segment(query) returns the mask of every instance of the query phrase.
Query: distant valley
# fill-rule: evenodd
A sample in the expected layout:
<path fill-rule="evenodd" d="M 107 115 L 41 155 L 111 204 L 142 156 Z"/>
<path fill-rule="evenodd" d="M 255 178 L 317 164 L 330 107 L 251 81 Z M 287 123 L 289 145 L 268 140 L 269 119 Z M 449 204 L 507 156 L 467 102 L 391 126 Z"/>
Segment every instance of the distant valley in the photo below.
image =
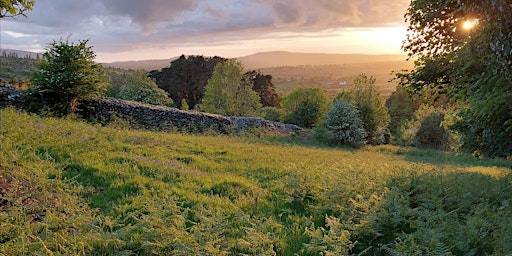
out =
<path fill-rule="evenodd" d="M 406 60 L 407 56 L 399 54 L 370 55 L 368 54 L 335 54 L 313 53 L 300 53 L 281 51 L 275 51 L 271 52 L 263 52 L 237 58 L 244 66 L 248 70 L 259 70 L 263 73 L 272 75 L 278 93 L 285 95 L 296 87 L 319 87 L 325 90 L 331 97 L 337 94 L 345 88 L 350 85 L 352 78 L 361 73 L 372 75 L 376 78 L 376 84 L 384 97 L 389 96 L 395 89 L 396 84 L 388 81 L 393 78 L 393 72 L 398 72 L 402 70 L 409 70 L 413 68 L 413 62 Z M 168 59 L 104 63 L 105 66 L 126 69 L 158 70 L 167 66 L 177 57 Z"/>
<path fill-rule="evenodd" d="M 263 52 L 237 58 L 247 70 L 258 70 L 265 74 L 273 75 L 273 81 L 279 94 L 284 95 L 297 87 L 319 87 L 326 91 L 330 96 L 334 96 L 351 84 L 353 77 L 361 73 L 374 76 L 381 93 L 385 97 L 395 90 L 396 83 L 388 81 L 393 78 L 392 72 L 398 72 L 402 70 L 409 70 L 413 68 L 413 62 L 406 60 L 407 56 L 398 54 L 380 55 L 358 54 L 335 54 L 313 53 L 300 53 L 281 51 Z M 175 56 L 169 59 L 115 62 L 101 64 L 107 67 L 136 70 L 141 69 L 149 71 L 171 66 L 169 64 L 179 56 Z M 6 55 L 13 54 L 28 61 L 27 57 L 34 59 L 38 57 L 38 53 L 24 51 L 1 49 Z M 27 77 L 25 73 L 20 73 L 17 77 Z M 6 71 L 6 67 L 2 67 L 2 71 Z M 8 80 L 6 74 L 4 80 Z M 23 68 L 27 70 L 31 68 Z"/>
<path fill-rule="evenodd" d="M 336 54 L 314 53 L 299 53 L 283 51 L 274 51 L 272 52 L 263 52 L 236 58 L 243 64 L 246 69 L 257 69 L 270 67 L 295 66 L 310 65 L 314 66 L 321 65 L 344 65 L 383 62 L 406 62 L 407 56 L 402 54 L 386 54 L 380 55 L 358 54 Z M 171 61 L 175 60 L 178 56 L 168 59 L 133 61 L 124 61 L 108 63 L 103 63 L 104 66 L 126 69 L 143 69 L 148 71 L 168 67 Z"/>

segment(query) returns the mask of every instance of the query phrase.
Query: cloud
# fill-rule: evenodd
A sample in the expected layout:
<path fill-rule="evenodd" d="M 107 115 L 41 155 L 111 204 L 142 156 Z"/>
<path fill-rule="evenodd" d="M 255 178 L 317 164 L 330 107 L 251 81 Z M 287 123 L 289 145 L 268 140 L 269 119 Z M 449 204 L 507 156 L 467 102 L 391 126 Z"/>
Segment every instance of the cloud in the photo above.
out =
<path fill-rule="evenodd" d="M 261 4 L 272 4 L 275 26 L 279 27 L 283 26 L 299 28 L 310 28 L 323 29 L 341 27 L 358 27 L 381 26 L 386 26 L 403 22 L 403 16 L 408 0 L 344 0 L 340 1 L 324 0 L 253 0 Z"/>
<path fill-rule="evenodd" d="M 147 0 L 143 1 L 137 0 L 103 0 L 102 2 L 109 13 L 113 14 L 129 16 L 133 21 L 141 26 L 144 34 L 148 34 L 157 32 L 156 25 L 157 23 L 166 22 L 173 22 L 180 19 L 180 18 L 184 13 L 192 11 L 196 9 L 200 2 L 200 0 L 174 0 L 170 1 L 166 0 Z"/>
<path fill-rule="evenodd" d="M 49 42 L 72 35 L 71 39 L 81 39 L 90 38 L 96 50 L 107 52 L 120 52 L 134 49 L 180 47 L 187 44 L 200 45 L 216 45 L 246 40 L 272 38 L 279 34 L 294 35 L 337 29 L 363 27 L 383 27 L 403 24 L 403 15 L 407 7 L 409 0 L 236 0 L 218 0 L 214 1 L 200 0 L 95 0 L 80 1 L 60 0 L 37 0 L 33 11 L 27 13 L 28 19 L 21 18 L 14 20 L 2 20 L 2 37 L 8 37 L 9 45 L 30 45 L 33 49 L 35 45 L 46 46 Z M 4 30 L 32 36 L 15 38 L 4 33 Z M 2 46 L 7 45 L 3 39 Z"/>

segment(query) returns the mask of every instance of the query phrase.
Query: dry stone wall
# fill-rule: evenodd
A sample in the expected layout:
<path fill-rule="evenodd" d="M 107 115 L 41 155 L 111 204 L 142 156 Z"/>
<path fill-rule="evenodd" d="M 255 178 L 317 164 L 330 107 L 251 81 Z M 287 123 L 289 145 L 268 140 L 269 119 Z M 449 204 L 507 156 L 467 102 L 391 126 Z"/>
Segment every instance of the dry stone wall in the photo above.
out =
<path fill-rule="evenodd" d="M 179 130 L 195 132 L 214 131 L 225 134 L 240 131 L 255 129 L 281 135 L 304 135 L 304 130 L 299 126 L 270 121 L 255 117 L 230 117 L 193 111 L 183 111 L 178 109 L 110 98 L 105 98 L 93 101 L 82 102 L 79 114 L 86 119 L 92 119 L 107 123 L 117 120 L 123 120 L 147 129 L 164 131 L 175 130 Z M 28 97 L 32 101 L 45 101 L 37 98 L 41 95 L 21 92 L 8 85 L 0 85 L 0 107 L 13 106 L 20 108 L 25 108 L 29 105 L 34 107 L 34 102 L 27 102 Z"/>
<path fill-rule="evenodd" d="M 222 133 L 230 133 L 234 131 L 242 131 L 255 128 L 260 129 L 264 131 L 286 135 L 300 135 L 304 133 L 303 129 L 295 125 L 287 124 L 265 120 L 261 118 L 253 117 L 230 117 L 194 111 L 185 111 L 173 108 L 151 105 L 137 102 L 108 98 L 83 103 L 82 108 L 81 115 L 86 118 L 92 118 L 98 120 L 104 120 L 108 122 L 117 118 L 137 124 L 149 129 L 164 130 L 170 130 L 175 129 L 199 132 L 210 130 L 216 131 Z"/>

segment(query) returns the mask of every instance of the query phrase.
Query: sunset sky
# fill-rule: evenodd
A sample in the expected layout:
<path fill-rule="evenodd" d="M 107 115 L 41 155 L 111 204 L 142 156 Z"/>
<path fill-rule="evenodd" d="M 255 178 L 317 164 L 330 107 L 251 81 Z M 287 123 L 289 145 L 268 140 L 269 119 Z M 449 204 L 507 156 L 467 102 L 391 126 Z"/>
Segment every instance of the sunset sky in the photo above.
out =
<path fill-rule="evenodd" d="M 54 40 L 65 39 L 70 35 L 69 41 L 76 41 L 89 38 L 99 62 L 107 62 L 133 60 L 164 59 L 184 54 L 230 57 L 238 57 L 265 51 L 281 51 L 327 53 L 351 53 L 390 54 L 403 53 L 400 48 L 406 32 L 404 15 L 410 0 L 208 0 L 59 0 L 37 0 L 33 11 L 27 12 L 28 18 L 6 18 L 1 20 L 1 48 L 42 52 L 47 45 Z"/>

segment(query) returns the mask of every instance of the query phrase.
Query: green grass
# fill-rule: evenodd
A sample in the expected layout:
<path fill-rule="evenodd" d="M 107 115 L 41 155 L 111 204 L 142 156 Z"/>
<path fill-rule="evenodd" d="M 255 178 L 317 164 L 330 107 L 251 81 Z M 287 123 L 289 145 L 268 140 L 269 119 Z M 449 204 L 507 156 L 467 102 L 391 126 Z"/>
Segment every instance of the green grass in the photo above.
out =
<path fill-rule="evenodd" d="M 435 151 L 383 146 L 351 150 L 340 148 L 313 147 L 313 143 L 224 136 L 207 136 L 141 131 L 98 126 L 71 119 L 42 118 L 10 109 L 1 109 L 0 117 L 0 255 L 38 254 L 149 255 L 356 255 L 504 255 L 512 250 L 512 221 L 510 160 L 486 160 Z"/>

